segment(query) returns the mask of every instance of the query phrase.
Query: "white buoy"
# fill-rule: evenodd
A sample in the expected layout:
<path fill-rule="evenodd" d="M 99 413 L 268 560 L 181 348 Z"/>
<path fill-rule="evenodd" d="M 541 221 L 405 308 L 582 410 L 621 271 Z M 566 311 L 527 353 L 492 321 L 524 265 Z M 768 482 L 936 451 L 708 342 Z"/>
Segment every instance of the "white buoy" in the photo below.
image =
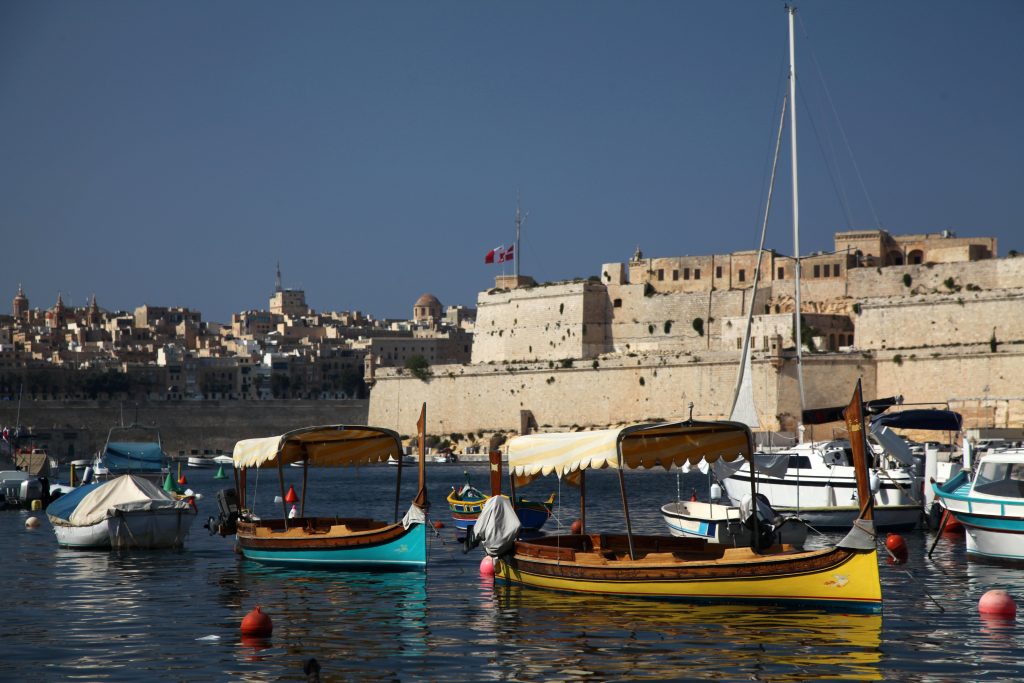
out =
<path fill-rule="evenodd" d="M 38 528 L 41 524 L 39 517 L 31 516 L 26 519 L 25 526 L 28 529 L 34 529 Z"/>
<path fill-rule="evenodd" d="M 717 483 L 713 483 L 710 487 L 710 498 L 712 502 L 720 500 L 722 496 L 722 491 L 721 486 Z"/>

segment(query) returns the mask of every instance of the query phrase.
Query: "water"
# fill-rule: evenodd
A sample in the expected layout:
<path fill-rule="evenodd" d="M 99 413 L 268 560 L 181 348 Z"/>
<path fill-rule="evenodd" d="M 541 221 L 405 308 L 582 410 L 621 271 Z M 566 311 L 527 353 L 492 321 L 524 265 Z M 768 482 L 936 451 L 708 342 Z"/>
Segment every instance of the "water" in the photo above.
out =
<path fill-rule="evenodd" d="M 4 619 L 0 621 L 0 680 L 79 681 L 303 681 L 302 660 L 315 656 L 323 668 L 323 680 L 401 681 L 638 680 L 800 681 L 811 679 L 941 681 L 1019 679 L 1024 634 L 1018 623 L 987 622 L 978 616 L 977 601 L 987 589 L 1004 588 L 1024 602 L 1024 570 L 966 561 L 962 536 L 941 539 L 931 561 L 925 558 L 932 536 L 923 532 L 905 533 L 911 560 L 905 567 L 880 566 L 885 604 L 883 616 L 849 615 L 741 605 L 704 606 L 566 595 L 519 588 L 495 588 L 479 575 L 480 551 L 464 555 L 448 519 L 444 496 L 462 480 L 462 465 L 432 465 L 427 469 L 434 518 L 447 524 L 431 542 L 427 573 L 379 574 L 281 570 L 246 561 L 234 553 L 232 539 L 209 536 L 201 523 L 217 509 L 213 494 L 226 483 L 213 480 L 213 470 L 185 470 L 191 487 L 206 494 L 184 551 L 115 553 L 59 550 L 47 521 L 35 532 L 24 529 L 27 512 L 0 512 L 0 575 Z M 318 470 L 311 477 L 307 514 L 368 514 L 389 520 L 394 513 L 394 468 Z M 707 487 L 697 473 L 683 476 L 653 471 L 627 474 L 635 530 L 662 532 L 659 504 Z M 609 471 L 588 475 L 588 528 L 609 531 L 622 530 L 617 479 Z M 579 515 L 577 492 L 548 478 L 521 492 L 545 497 L 553 490 L 564 495 L 565 505 L 556 511 L 564 528 Z M 258 604 L 273 618 L 273 636 L 265 641 L 243 641 L 238 630 L 243 616 Z M 279 491 L 274 471 L 260 480 L 256 512 L 271 513 L 271 497 Z M 401 513 L 415 492 L 415 473 L 405 470 Z M 469 466 L 474 484 L 486 486 L 485 466 Z M 301 491 L 301 469 L 285 474 Z"/>

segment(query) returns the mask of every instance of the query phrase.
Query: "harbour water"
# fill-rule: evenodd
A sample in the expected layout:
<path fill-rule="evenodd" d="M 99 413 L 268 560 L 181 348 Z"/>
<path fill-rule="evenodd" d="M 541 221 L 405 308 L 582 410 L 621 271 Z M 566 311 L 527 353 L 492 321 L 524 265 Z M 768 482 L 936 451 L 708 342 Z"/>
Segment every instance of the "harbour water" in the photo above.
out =
<path fill-rule="evenodd" d="M 1020 680 L 1024 635 L 1019 622 L 988 621 L 979 616 L 976 603 L 985 591 L 999 587 L 1024 600 L 1024 569 L 967 561 L 961 536 L 943 537 L 930 561 L 925 557 L 933 536 L 925 532 L 905 532 L 911 560 L 904 566 L 881 565 L 885 612 L 872 616 L 740 605 L 696 606 L 663 602 L 573 596 L 519 588 L 497 588 L 479 574 L 480 550 L 464 554 L 448 518 L 445 497 L 467 470 L 478 487 L 487 484 L 485 466 L 427 465 L 432 519 L 446 524 L 431 537 L 427 572 L 380 574 L 281 570 L 246 561 L 233 552 L 233 539 L 210 536 L 201 524 L 216 511 L 215 492 L 231 480 L 213 480 L 213 470 L 185 470 L 190 487 L 204 494 L 198 517 L 183 551 L 118 553 L 59 550 L 47 520 L 35 531 L 24 528 L 29 512 L 0 512 L 0 572 L 4 617 L 0 622 L 0 681 L 303 681 L 302 661 L 315 656 L 325 681 L 442 681 L 638 680 L 799 681 L 815 679 L 913 681 Z M 394 512 L 394 468 L 378 467 L 319 471 L 311 475 L 307 514 L 343 514 L 390 519 Z M 681 475 L 656 470 L 626 475 L 635 530 L 662 533 L 659 505 L 707 486 L 698 472 Z M 623 530 L 617 478 L 609 471 L 588 474 L 588 528 L 609 531 Z M 537 481 L 522 493 L 545 497 L 554 490 L 562 501 L 547 529 L 567 528 L 578 515 L 578 492 L 551 478 Z M 263 641 L 241 639 L 240 621 L 257 604 L 273 619 L 273 636 Z M 265 472 L 258 486 L 256 512 L 272 516 L 277 472 Z M 400 515 L 415 492 L 414 469 L 405 471 Z M 300 491 L 301 470 L 285 473 Z M 834 541 L 835 536 L 815 538 L 814 545 Z"/>

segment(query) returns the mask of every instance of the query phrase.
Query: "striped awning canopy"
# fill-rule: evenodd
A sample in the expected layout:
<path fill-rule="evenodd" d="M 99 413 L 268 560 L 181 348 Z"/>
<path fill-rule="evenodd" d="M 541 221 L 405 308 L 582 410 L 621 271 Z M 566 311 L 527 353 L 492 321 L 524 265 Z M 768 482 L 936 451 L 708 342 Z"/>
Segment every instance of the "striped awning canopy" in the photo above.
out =
<path fill-rule="evenodd" d="M 303 428 L 278 436 L 242 440 L 236 443 L 233 453 L 233 463 L 236 468 L 273 467 L 283 466 L 307 459 L 310 466 L 346 466 L 387 462 L 390 456 L 401 458 L 401 444 L 399 435 L 394 431 L 382 428 L 363 426 L 332 425 Z"/>
<path fill-rule="evenodd" d="M 749 427 L 739 422 L 685 422 L 634 425 L 620 428 L 580 432 L 536 434 L 516 437 L 509 441 L 508 452 L 509 467 L 520 483 L 541 475 L 555 474 L 560 477 L 572 477 L 584 469 L 618 468 L 620 448 L 624 468 L 649 468 L 659 465 L 666 468 L 687 463 L 695 465 L 702 460 L 713 462 L 721 458 L 733 459 L 739 456 L 749 460 L 753 452 L 753 438 Z"/>

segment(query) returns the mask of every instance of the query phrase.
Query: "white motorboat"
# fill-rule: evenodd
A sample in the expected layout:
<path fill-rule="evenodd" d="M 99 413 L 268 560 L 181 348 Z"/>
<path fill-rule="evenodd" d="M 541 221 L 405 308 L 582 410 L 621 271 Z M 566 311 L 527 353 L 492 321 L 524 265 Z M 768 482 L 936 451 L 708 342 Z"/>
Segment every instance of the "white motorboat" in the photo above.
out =
<path fill-rule="evenodd" d="M 752 525 L 747 523 L 750 512 L 749 496 L 743 500 L 746 505 L 735 506 L 699 501 L 676 501 L 663 505 L 661 509 L 662 515 L 673 536 L 705 539 L 709 542 L 742 547 L 753 547 Z M 807 523 L 797 517 L 779 515 L 767 504 L 761 501 L 758 507 L 760 515 L 760 530 L 765 535 L 758 547 L 782 544 L 802 548 L 808 533 Z"/>
<path fill-rule="evenodd" d="M 180 499 L 140 476 L 123 475 L 109 481 L 81 486 L 53 502 L 46 511 L 60 546 L 84 549 L 152 549 L 181 547 L 197 514 L 196 507 L 191 499 Z"/>
<path fill-rule="evenodd" d="M 962 471 L 944 485 L 932 484 L 938 503 L 965 527 L 966 533 L 966 551 L 969 557 L 1014 562 L 1024 562 L 1024 449 L 1011 449 L 1002 451 L 989 451 L 982 455 L 972 481 L 967 470 Z"/>

